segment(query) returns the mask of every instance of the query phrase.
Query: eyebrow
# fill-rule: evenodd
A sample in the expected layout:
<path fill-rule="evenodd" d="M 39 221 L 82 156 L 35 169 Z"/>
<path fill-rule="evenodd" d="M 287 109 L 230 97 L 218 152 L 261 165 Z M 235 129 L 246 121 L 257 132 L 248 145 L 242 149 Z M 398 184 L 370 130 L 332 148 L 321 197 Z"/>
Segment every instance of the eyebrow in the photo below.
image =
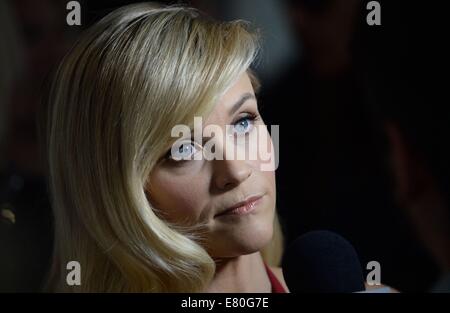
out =
<path fill-rule="evenodd" d="M 229 115 L 231 115 L 235 113 L 246 101 L 251 99 L 256 100 L 256 99 L 255 95 L 249 92 L 245 93 L 241 96 L 241 97 L 232 107 L 229 111 Z M 190 129 L 191 133 L 191 137 L 189 139 L 193 141 L 194 139 L 194 129 Z M 202 144 L 204 144 L 206 137 L 203 137 L 202 140 L 203 141 Z"/>
<path fill-rule="evenodd" d="M 255 96 L 252 93 L 248 92 L 244 94 L 243 94 L 239 100 L 234 104 L 233 105 L 229 112 L 229 115 L 231 115 L 235 113 L 246 101 L 252 99 L 256 100 Z"/>

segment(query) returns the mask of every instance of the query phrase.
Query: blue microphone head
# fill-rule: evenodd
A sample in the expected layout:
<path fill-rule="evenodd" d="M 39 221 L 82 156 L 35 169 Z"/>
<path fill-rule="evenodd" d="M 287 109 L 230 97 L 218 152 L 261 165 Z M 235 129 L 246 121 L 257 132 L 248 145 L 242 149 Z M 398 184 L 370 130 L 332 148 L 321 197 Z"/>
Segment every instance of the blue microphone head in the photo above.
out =
<path fill-rule="evenodd" d="M 287 249 L 283 257 L 282 266 L 283 274 L 287 285 L 290 291 L 294 293 L 308 292 L 319 293 L 345 293 L 365 290 L 362 268 L 356 252 L 352 245 L 345 239 L 338 234 L 328 231 L 314 231 L 305 234 L 296 239 Z"/>

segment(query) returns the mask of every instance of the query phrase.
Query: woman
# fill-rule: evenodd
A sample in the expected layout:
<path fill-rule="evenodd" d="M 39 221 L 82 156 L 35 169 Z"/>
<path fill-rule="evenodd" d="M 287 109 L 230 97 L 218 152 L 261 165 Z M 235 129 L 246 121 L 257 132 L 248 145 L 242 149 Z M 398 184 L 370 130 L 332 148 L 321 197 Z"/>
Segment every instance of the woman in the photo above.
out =
<path fill-rule="evenodd" d="M 249 68 L 257 52 L 257 38 L 242 21 L 221 23 L 203 16 L 193 9 L 182 7 L 165 7 L 146 3 L 124 7 L 113 12 L 89 29 L 65 58 L 58 70 L 51 89 L 45 125 L 50 183 L 55 219 L 55 237 L 54 258 L 48 288 L 55 291 L 110 292 L 266 292 L 286 290 L 280 269 L 268 267 L 277 265 L 281 255 L 282 240 L 275 210 L 275 187 L 274 170 L 262 170 L 263 159 L 235 159 L 230 151 L 258 150 L 257 133 L 272 143 L 259 113 L 254 93 L 258 85 Z M 173 129 L 183 125 L 201 132 L 209 126 L 215 126 L 226 136 L 201 136 L 199 140 L 173 136 Z M 81 285 L 68 286 L 66 282 L 67 264 L 72 260 L 80 263 Z M 214 153 L 220 151 L 224 158 L 196 158 L 212 141 Z M 195 118 L 202 118 L 203 124 L 198 127 Z M 244 144 L 236 143 L 236 138 L 244 138 Z"/>

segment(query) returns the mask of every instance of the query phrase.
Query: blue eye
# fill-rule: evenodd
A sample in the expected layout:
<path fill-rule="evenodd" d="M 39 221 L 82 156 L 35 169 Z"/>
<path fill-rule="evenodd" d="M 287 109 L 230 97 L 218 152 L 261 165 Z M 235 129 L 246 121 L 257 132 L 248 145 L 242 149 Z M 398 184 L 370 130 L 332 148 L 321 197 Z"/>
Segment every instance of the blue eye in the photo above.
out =
<path fill-rule="evenodd" d="M 254 120 L 256 119 L 256 115 L 249 115 L 240 119 L 235 123 L 232 125 L 234 126 L 233 129 L 236 134 L 245 134 L 249 132 L 250 132 L 254 125 Z"/>
<path fill-rule="evenodd" d="M 185 160 L 192 160 L 194 155 L 198 150 L 195 145 L 194 142 L 190 141 L 192 142 L 186 142 L 176 143 L 168 153 L 168 158 L 176 161 Z"/>

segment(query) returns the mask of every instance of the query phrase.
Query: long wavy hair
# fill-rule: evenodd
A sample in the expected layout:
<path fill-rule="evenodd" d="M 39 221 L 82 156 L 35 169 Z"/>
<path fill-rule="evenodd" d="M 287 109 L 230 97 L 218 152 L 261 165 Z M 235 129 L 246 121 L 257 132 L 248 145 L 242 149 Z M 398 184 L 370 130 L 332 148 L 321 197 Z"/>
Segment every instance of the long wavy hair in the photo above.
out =
<path fill-rule="evenodd" d="M 243 21 L 219 22 L 205 16 L 193 8 L 142 3 L 123 7 L 112 12 L 86 31 L 60 64 L 50 90 L 44 121 L 45 145 L 48 160 L 49 184 L 55 220 L 55 239 L 53 260 L 46 291 L 104 292 L 202 292 L 208 286 L 215 272 L 215 264 L 193 232 L 169 224 L 157 215 L 145 190 L 149 175 L 159 159 L 173 142 L 170 129 L 177 124 L 191 124 L 193 116 L 206 116 L 216 102 L 243 72 L 248 71 L 258 52 L 258 35 Z M 261 253 L 268 264 L 275 265 L 281 259 L 282 237 L 276 217 L 273 240 Z M 81 286 L 66 285 L 67 265 L 71 261 L 78 261 L 81 266 Z M 257 85 L 255 76 L 251 75 L 253 83 Z"/>

